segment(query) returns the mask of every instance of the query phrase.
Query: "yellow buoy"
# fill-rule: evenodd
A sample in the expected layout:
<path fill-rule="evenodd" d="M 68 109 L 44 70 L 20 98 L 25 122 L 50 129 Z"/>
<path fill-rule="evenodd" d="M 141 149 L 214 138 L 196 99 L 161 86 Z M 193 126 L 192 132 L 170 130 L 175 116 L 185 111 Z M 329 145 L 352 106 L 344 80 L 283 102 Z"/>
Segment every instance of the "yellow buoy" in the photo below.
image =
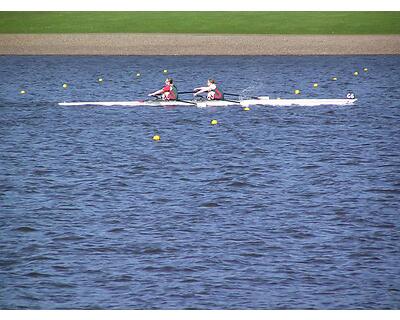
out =
<path fill-rule="evenodd" d="M 65 89 L 68 87 L 68 84 L 65 83 L 61 86 Z"/>
<path fill-rule="evenodd" d="M 163 71 L 164 74 L 168 73 L 168 71 L 169 70 L 165 69 Z"/>
<path fill-rule="evenodd" d="M 21 90 L 20 93 L 21 94 L 26 94 L 26 91 L 25 90 Z"/>
<path fill-rule="evenodd" d="M 366 72 L 368 71 L 368 68 L 363 68 L 363 71 Z"/>
<path fill-rule="evenodd" d="M 300 94 L 300 90 L 297 89 L 293 92 L 297 95 Z"/>
<path fill-rule="evenodd" d="M 218 123 L 218 121 L 214 119 L 212 120 L 211 121 L 211 125 L 217 125 Z"/>
<path fill-rule="evenodd" d="M 152 139 L 155 141 L 159 141 L 160 140 L 160 136 L 158 135 L 154 135 Z"/>
<path fill-rule="evenodd" d="M 314 83 L 313 86 L 315 88 L 317 88 L 318 87 L 318 83 Z"/>
<path fill-rule="evenodd" d="M 333 82 L 334 81 L 337 81 L 337 77 L 332 77 Z"/>
<path fill-rule="evenodd" d="M 354 76 L 358 76 L 359 72 L 358 74 L 358 71 L 356 71 L 352 74 L 354 74 Z"/>
<path fill-rule="evenodd" d="M 98 82 L 103 82 L 103 79 L 102 78 L 98 78 Z"/>
<path fill-rule="evenodd" d="M 242 109 L 245 111 L 250 111 L 250 108 L 247 106 Z"/>
<path fill-rule="evenodd" d="M 136 77 L 140 77 L 142 75 L 139 73 L 140 72 L 136 73 Z"/>

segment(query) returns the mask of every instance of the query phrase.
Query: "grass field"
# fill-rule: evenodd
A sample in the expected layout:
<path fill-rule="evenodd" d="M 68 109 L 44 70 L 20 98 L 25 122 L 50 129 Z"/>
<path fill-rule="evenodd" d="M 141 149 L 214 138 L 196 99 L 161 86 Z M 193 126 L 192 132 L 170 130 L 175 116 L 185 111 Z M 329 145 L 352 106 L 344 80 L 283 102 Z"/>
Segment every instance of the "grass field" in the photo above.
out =
<path fill-rule="evenodd" d="M 201 12 L 194 12 L 0 12 L 0 33 L 142 33 L 203 33 L 242 34 L 400 34 L 400 12 Z"/>

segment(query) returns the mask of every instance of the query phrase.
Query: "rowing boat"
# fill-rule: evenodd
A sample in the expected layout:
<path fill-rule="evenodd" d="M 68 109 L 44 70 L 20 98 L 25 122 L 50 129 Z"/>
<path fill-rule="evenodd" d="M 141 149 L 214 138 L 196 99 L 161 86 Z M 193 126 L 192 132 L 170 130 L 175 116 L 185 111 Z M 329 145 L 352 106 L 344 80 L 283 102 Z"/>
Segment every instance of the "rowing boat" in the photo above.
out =
<path fill-rule="evenodd" d="M 95 102 L 67 102 L 57 103 L 61 106 L 122 106 L 129 107 L 152 106 L 156 107 L 179 106 L 215 107 L 230 106 L 250 106 L 254 105 L 263 106 L 328 106 L 326 105 L 336 106 L 353 105 L 358 99 L 270 99 L 267 97 L 261 97 L 258 99 L 251 99 L 234 101 L 232 100 L 224 100 L 202 101 L 190 100 L 168 101 L 157 100 L 135 101 L 117 101 Z"/>

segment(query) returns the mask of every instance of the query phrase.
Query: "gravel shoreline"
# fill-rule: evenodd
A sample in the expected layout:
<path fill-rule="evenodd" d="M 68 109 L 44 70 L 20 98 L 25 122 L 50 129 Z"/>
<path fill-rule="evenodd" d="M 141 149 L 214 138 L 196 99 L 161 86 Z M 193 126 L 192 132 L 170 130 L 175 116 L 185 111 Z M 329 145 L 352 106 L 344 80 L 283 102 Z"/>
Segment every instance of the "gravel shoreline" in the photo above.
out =
<path fill-rule="evenodd" d="M 99 34 L 0 34 L 0 55 L 370 55 L 400 55 L 400 35 L 236 35 L 184 34 L 133 34 L 127 33 Z"/>

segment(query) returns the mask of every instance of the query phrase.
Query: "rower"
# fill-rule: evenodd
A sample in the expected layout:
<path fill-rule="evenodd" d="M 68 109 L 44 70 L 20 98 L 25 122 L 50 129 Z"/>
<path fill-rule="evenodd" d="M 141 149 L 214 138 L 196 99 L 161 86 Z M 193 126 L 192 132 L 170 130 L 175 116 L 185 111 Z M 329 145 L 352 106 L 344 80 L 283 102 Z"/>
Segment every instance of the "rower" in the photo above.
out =
<path fill-rule="evenodd" d="M 215 80 L 213 79 L 208 79 L 206 87 L 202 87 L 194 88 L 194 91 L 198 91 L 194 93 L 194 96 L 204 92 L 208 92 L 207 97 L 208 100 L 223 100 L 224 98 L 223 92 L 222 92 L 216 84 Z"/>
<path fill-rule="evenodd" d="M 162 95 L 162 99 L 167 101 L 176 100 L 178 99 L 178 93 L 177 89 L 173 83 L 173 79 L 171 78 L 167 78 L 165 81 L 165 86 L 161 89 L 154 92 L 148 95 L 149 96 L 153 96 Z"/>

